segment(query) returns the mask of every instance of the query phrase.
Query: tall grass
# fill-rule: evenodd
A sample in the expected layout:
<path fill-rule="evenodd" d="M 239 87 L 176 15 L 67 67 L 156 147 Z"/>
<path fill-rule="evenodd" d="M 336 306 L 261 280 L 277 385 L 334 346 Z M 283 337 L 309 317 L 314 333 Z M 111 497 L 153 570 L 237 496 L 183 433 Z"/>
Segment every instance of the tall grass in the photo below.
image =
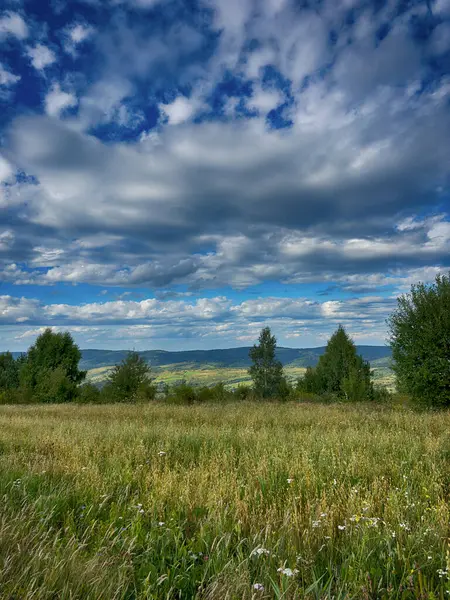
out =
<path fill-rule="evenodd" d="M 449 567 L 450 413 L 420 414 L 403 408 L 339 405 L 243 404 L 192 406 L 62 406 L 0 407 L 0 598 L 5 599 L 227 599 L 322 599 L 417 598 L 442 599 L 450 597 Z"/>

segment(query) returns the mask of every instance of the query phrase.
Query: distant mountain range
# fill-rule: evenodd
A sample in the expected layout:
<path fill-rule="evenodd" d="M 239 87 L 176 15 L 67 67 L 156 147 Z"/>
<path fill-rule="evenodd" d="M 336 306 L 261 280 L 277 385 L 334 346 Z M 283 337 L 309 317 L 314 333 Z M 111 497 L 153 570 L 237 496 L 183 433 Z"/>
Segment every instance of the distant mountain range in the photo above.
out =
<path fill-rule="evenodd" d="M 250 347 L 237 347 L 239 348 L 204 350 L 180 351 L 149 350 L 138 352 L 153 367 L 160 367 L 169 366 L 173 369 L 181 368 L 186 365 L 197 368 L 207 365 L 219 368 L 247 368 L 251 363 L 249 356 Z M 300 367 L 315 366 L 319 358 L 325 352 L 325 347 L 311 348 L 290 348 L 278 347 L 277 356 L 284 366 Z M 80 368 L 87 370 L 110 366 L 120 363 L 127 356 L 128 350 L 110 350 L 84 349 L 82 353 Z M 366 360 L 379 366 L 388 366 L 391 355 L 390 348 L 385 346 L 376 346 L 362 345 L 357 347 L 357 351 Z"/>

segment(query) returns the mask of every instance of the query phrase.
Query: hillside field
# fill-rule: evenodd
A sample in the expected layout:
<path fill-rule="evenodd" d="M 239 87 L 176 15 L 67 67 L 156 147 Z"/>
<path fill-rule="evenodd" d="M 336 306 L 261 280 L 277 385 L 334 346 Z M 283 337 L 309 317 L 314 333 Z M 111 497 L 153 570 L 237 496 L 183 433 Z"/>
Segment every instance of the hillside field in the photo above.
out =
<path fill-rule="evenodd" d="M 248 403 L 184 407 L 156 403 L 147 405 L 37 406 L 0 406 L 0 598 L 47 600 L 61 598 L 86 600 L 191 599 L 206 600 L 295 599 L 444 599 L 450 596 L 449 568 L 450 412 L 418 413 L 403 407 L 305 404 Z"/>
<path fill-rule="evenodd" d="M 184 381 L 196 386 L 211 386 L 222 381 L 228 388 L 235 388 L 240 384 L 251 385 L 251 380 L 247 368 L 237 367 L 223 367 L 207 364 L 200 366 L 193 364 L 169 365 L 152 368 L 152 374 L 156 383 L 164 383 L 168 385 L 174 385 Z M 389 367 L 385 366 L 385 360 L 373 361 L 374 384 L 379 385 L 384 385 L 393 391 L 395 387 L 394 375 Z M 106 381 L 109 374 L 113 370 L 113 366 L 104 366 L 89 370 L 87 374 L 87 380 L 100 385 Z M 294 383 L 304 374 L 306 367 L 288 365 L 284 367 L 285 374 L 290 381 Z"/>

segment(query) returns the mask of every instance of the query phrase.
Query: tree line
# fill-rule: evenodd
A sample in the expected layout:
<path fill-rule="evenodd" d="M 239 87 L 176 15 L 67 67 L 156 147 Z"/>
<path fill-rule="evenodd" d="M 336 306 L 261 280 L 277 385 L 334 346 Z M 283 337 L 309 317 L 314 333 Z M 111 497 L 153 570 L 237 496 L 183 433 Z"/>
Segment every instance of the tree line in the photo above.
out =
<path fill-rule="evenodd" d="M 322 400 L 363 401 L 387 401 L 390 396 L 386 389 L 374 386 L 370 364 L 357 354 L 356 346 L 343 327 L 339 326 L 328 342 L 327 346 L 316 367 L 308 367 L 303 377 L 293 384 L 286 379 L 281 362 L 276 359 L 276 340 L 269 327 L 263 328 L 258 341 L 249 352 L 252 364 L 248 371 L 253 383 L 252 387 L 241 385 L 233 391 L 227 390 L 222 383 L 209 388 L 195 388 L 185 383 L 158 391 L 153 381 L 150 365 L 136 352 L 130 352 L 121 364 L 115 366 L 102 389 L 86 381 L 86 372 L 79 369 L 81 352 L 69 332 L 55 333 L 48 329 L 40 335 L 26 353 L 15 359 L 9 351 L 0 355 L 0 403 L 103 402 L 133 402 L 154 400 L 158 395 L 173 403 L 188 403 L 234 399 L 265 399 L 276 398 L 280 400 L 318 398 Z M 389 337 L 398 390 L 417 402 L 429 406 L 450 406 L 450 276 L 438 275 L 432 285 L 418 284 L 412 286 L 410 292 L 399 297 L 396 309 L 388 319 Z"/>

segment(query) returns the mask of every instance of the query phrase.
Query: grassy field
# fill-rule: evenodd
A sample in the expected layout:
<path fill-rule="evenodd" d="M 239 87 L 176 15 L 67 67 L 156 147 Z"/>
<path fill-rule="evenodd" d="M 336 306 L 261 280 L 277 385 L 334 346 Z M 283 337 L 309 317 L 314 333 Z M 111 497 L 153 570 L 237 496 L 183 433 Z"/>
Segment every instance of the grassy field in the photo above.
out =
<path fill-rule="evenodd" d="M 7 600 L 32 599 L 263 599 L 372 599 L 395 598 L 443 599 L 450 597 L 449 567 L 450 413 L 418 414 L 406 409 L 341 405 L 289 404 L 285 405 L 247 403 L 185 407 L 159 404 L 143 406 L 0 406 L 0 598 Z"/>

